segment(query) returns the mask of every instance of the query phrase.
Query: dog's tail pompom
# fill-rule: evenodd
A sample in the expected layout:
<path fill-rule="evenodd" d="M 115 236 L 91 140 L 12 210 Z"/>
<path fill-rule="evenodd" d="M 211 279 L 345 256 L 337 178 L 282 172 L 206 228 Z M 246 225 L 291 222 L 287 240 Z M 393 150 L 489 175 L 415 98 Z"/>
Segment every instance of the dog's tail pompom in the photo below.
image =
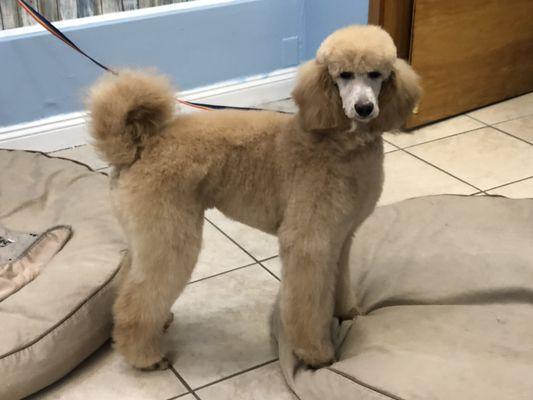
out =
<path fill-rule="evenodd" d="M 91 88 L 89 98 L 89 108 L 91 115 L 91 134 L 94 139 L 94 144 L 98 152 L 112 165 L 128 165 L 134 162 L 138 154 L 138 149 L 146 146 L 151 137 L 157 135 L 172 118 L 175 110 L 174 92 L 168 80 L 164 77 L 145 72 L 122 70 L 118 76 L 108 74 Z"/>

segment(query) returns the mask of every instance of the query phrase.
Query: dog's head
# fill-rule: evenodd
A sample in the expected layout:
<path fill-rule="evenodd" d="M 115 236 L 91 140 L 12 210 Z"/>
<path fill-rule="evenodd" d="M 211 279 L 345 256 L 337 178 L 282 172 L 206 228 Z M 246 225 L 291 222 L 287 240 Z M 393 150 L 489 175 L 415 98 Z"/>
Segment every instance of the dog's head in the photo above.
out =
<path fill-rule="evenodd" d="M 318 50 L 316 58 L 302 65 L 299 71 L 298 82 L 293 92 L 293 97 L 298 106 L 302 127 L 309 131 L 330 131 L 349 130 L 354 122 L 367 125 L 370 130 L 381 132 L 399 128 L 405 121 L 420 98 L 421 92 L 418 76 L 408 64 L 396 56 L 396 48 L 389 34 L 377 26 L 351 26 L 337 31 L 325 39 Z"/>

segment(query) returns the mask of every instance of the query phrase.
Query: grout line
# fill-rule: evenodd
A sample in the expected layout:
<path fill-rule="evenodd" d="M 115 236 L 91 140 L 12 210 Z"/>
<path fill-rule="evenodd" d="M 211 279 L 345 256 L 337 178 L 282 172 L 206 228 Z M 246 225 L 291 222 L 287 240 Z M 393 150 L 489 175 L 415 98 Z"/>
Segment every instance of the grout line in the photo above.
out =
<path fill-rule="evenodd" d="M 209 383 L 198 387 L 194 389 L 194 391 L 198 391 L 207 387 L 209 387 L 219 383 L 230 379 L 262 367 L 273 363 L 279 360 L 280 359 L 276 358 L 271 360 L 270 360 L 254 366 L 222 378 Z"/>
<path fill-rule="evenodd" d="M 192 394 L 193 397 L 197 400 L 201 400 L 196 394 L 192 388 L 177 371 L 172 364 L 171 365 L 170 363 L 169 368 L 188 391 L 190 393 L 185 393 L 188 394 Z"/>
<path fill-rule="evenodd" d="M 489 126 L 492 128 L 497 131 L 509 136 L 516 139 L 528 144 L 529 145 L 533 145 L 533 143 L 530 142 L 526 140 L 516 136 L 510 133 L 504 131 L 499 128 L 498 128 L 494 126 Z"/>
<path fill-rule="evenodd" d="M 259 263 L 264 269 L 278 281 L 280 281 L 282 280 L 271 271 L 261 263 Z"/>
<path fill-rule="evenodd" d="M 265 266 L 261 263 L 272 260 L 273 259 L 281 257 L 279 255 L 275 255 L 277 256 L 270 257 L 266 259 L 264 259 L 259 262 L 263 268 L 265 268 L 276 280 L 281 281 L 281 278 L 276 275 Z"/>
<path fill-rule="evenodd" d="M 263 262 L 269 261 L 279 257 L 281 256 L 277 255 L 275 256 L 269 257 L 261 260 L 260 259 L 259 264 L 269 273 L 278 281 L 281 281 L 281 278 L 276 275 L 269 269 L 264 265 L 263 266 Z"/>
<path fill-rule="evenodd" d="M 383 142 L 390 145 L 391 146 L 395 147 L 393 148 L 399 149 L 399 146 L 398 146 L 386 139 L 382 137 Z"/>
<path fill-rule="evenodd" d="M 259 262 L 265 262 L 276 258 L 280 256 L 279 255 L 276 255 L 272 256 L 259 260 Z"/>
<path fill-rule="evenodd" d="M 191 284 L 200 282 L 205 280 L 223 275 L 232 272 L 249 267 L 254 266 L 260 264 L 258 262 L 255 262 L 242 266 L 234 268 L 218 273 L 201 278 L 188 282 L 188 284 Z"/>
<path fill-rule="evenodd" d="M 186 382 L 172 365 L 170 365 L 170 369 L 189 392 L 169 399 L 167 400 L 174 400 L 189 394 L 193 395 L 196 400 L 201 400 L 195 391 L 218 383 L 226 380 L 272 363 L 278 360 L 278 358 L 276 358 L 241 371 L 199 387 L 193 390 L 191 386 Z M 251 254 L 206 217 L 203 218 L 219 231 L 253 259 L 254 263 L 249 264 L 226 271 L 190 282 L 189 284 L 202 281 L 234 271 L 242 269 L 256 265 L 260 266 L 277 280 L 279 281 L 279 278 L 269 270 L 265 266 L 261 264 L 261 261 L 267 261 L 278 257 L 278 255 L 272 256 L 259 260 Z"/>
<path fill-rule="evenodd" d="M 190 395 L 191 395 L 195 396 L 191 393 L 193 392 L 188 392 L 181 394 L 177 396 L 172 397 L 165 400 L 176 400 L 184 397 Z M 198 399 L 197 396 L 196 399 Z"/>
<path fill-rule="evenodd" d="M 457 116 L 466 116 L 464 117 L 469 118 L 473 120 L 483 124 L 487 126 L 490 125 L 486 123 L 469 115 L 468 113 L 464 113 Z"/>
<path fill-rule="evenodd" d="M 484 192 L 486 192 L 504 187 L 510 185 L 524 181 L 533 178 L 533 176 L 527 176 L 529 177 L 522 178 L 515 181 L 510 182 L 484 190 Z"/>
<path fill-rule="evenodd" d="M 479 120 L 479 119 L 474 117 L 469 114 L 464 114 L 466 115 L 470 118 L 476 121 L 484 124 L 488 126 L 490 126 L 490 124 L 486 123 L 483 121 Z M 480 109 L 484 108 L 482 107 L 480 108 L 478 109 Z M 500 122 L 504 122 L 506 121 L 502 121 Z M 477 110 L 472 110 L 475 111 Z"/>
<path fill-rule="evenodd" d="M 262 267 L 272 274 L 265 266 L 260 263 L 274 259 L 278 257 L 278 255 L 267 257 L 263 259 L 257 260 L 249 254 L 248 255 L 252 257 L 254 261 L 248 264 L 236 267 L 217 273 L 210 275 L 194 280 L 188 282 L 188 284 L 191 284 L 199 282 L 215 277 L 219 276 L 245 268 L 250 267 L 257 265 Z M 206 218 L 204 219 L 212 225 L 214 224 Z M 278 281 L 279 279 L 275 275 L 274 276 Z M 223 235 L 230 239 L 227 235 Z M 216 227 L 219 231 L 221 230 L 217 227 Z M 236 244 L 233 240 L 232 242 Z"/>
<path fill-rule="evenodd" d="M 279 281 L 279 278 L 278 278 L 267 268 L 261 264 L 260 260 L 258 259 L 254 256 L 242 246 L 227 234 L 220 228 L 206 217 L 204 217 L 207 222 L 209 223 L 219 231 L 230 240 L 243 251 L 251 257 L 257 263 L 268 273 L 274 277 L 275 279 Z M 270 257 L 273 258 L 274 256 Z"/>
<path fill-rule="evenodd" d="M 480 127 L 453 134 L 446 136 L 434 139 L 429 140 L 425 142 L 415 144 L 406 146 L 404 147 L 398 147 L 402 150 L 415 147 L 417 146 L 421 146 L 426 144 L 450 138 L 464 134 L 469 133 L 490 127 L 490 126 L 486 125 L 481 127 Z M 416 135 L 416 133 L 413 134 Z"/>
<path fill-rule="evenodd" d="M 492 127 L 495 125 L 511 121 L 514 121 L 522 118 L 531 117 L 533 116 L 533 114 L 526 114 L 518 117 L 514 117 L 509 119 L 504 120 L 495 122 L 493 123 L 487 123 L 480 120 L 468 114 L 463 114 L 477 121 L 485 124 L 488 126 Z M 479 110 L 480 109 L 476 109 L 469 112 L 469 113 L 472 112 Z M 497 104 L 499 103 L 494 103 Z M 481 109 L 484 107 L 480 108 Z"/>
<path fill-rule="evenodd" d="M 500 124 L 511 121 L 515 121 L 519 119 L 525 118 L 529 118 L 533 117 L 533 113 L 529 114 L 529 113 L 518 117 L 514 117 L 510 119 L 502 121 L 496 122 L 495 122 L 492 124 L 487 124 L 491 126 L 495 125 Z"/>
<path fill-rule="evenodd" d="M 248 251 L 243 247 L 227 234 L 220 228 L 214 223 L 206 217 L 203 218 L 220 232 L 231 241 L 236 245 L 243 251 L 255 260 L 255 262 L 259 262 L 259 260 L 255 257 Z"/>
<path fill-rule="evenodd" d="M 491 123 L 487 123 L 480 120 L 476 118 L 469 115 L 467 116 L 469 117 L 476 121 L 483 123 L 486 125 L 490 127 L 495 127 L 495 125 L 502 124 L 507 122 L 514 121 L 524 118 L 533 117 L 533 114 L 528 114 L 517 117 Z"/>
<path fill-rule="evenodd" d="M 403 149 L 399 148 L 396 147 L 396 148 L 390 151 L 384 152 L 384 155 L 386 155 L 394 153 L 399 151 Z"/>
<path fill-rule="evenodd" d="M 441 168 L 431 163 L 416 155 L 409 152 L 404 149 L 400 149 L 404 152 L 431 166 L 448 175 L 458 180 L 479 191 L 484 191 L 480 188 L 475 186 L 460 178 Z"/>
<path fill-rule="evenodd" d="M 392 149 L 388 151 L 385 151 L 385 148 L 383 152 L 384 155 L 389 154 L 396 152 L 401 149 L 400 147 L 390 142 L 383 138 L 382 138 L 384 146 L 386 144 L 392 147 Z"/>
<path fill-rule="evenodd" d="M 259 265 L 269 274 L 275 279 L 278 281 L 281 281 L 280 278 L 279 278 L 272 272 L 261 263 L 259 261 Z"/>

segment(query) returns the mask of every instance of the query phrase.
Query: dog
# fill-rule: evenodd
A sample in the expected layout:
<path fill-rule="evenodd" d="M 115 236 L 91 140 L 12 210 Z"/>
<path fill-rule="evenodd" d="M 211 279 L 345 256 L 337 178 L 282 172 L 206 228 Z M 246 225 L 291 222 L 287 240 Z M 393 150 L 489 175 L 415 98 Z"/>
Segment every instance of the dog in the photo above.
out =
<path fill-rule="evenodd" d="M 226 110 L 175 115 L 174 91 L 166 78 L 152 73 L 127 70 L 103 77 L 90 91 L 91 132 L 96 149 L 114 168 L 111 181 L 111 196 L 114 209 L 127 237 L 131 259 L 114 305 L 114 338 L 116 348 L 132 366 L 143 369 L 166 368 L 168 364 L 162 350 L 161 339 L 170 308 L 189 280 L 201 248 L 204 210 L 215 207 L 228 217 L 278 236 L 283 268 L 279 301 L 282 326 L 298 358 L 314 368 L 333 362 L 334 352 L 329 330 L 331 317 L 350 318 L 356 314 L 355 298 L 350 285 L 348 255 L 355 231 L 372 212 L 380 196 L 383 182 L 383 153 L 382 132 L 400 128 L 421 96 L 419 77 L 407 63 L 397 58 L 395 46 L 390 36 L 378 26 L 349 26 L 335 32 L 323 41 L 314 59 L 300 66 L 296 86 L 292 94 L 299 111 L 294 115 L 265 111 Z"/>

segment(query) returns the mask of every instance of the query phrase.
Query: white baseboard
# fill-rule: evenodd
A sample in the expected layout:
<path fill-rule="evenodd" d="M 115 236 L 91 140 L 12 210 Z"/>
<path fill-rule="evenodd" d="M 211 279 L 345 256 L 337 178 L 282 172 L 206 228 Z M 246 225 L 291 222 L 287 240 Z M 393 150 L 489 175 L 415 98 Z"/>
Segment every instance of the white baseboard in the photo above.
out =
<path fill-rule="evenodd" d="M 271 73 L 253 76 L 246 79 L 227 81 L 196 89 L 180 92 L 179 97 L 184 100 L 231 106 L 246 107 L 252 107 L 289 97 L 295 81 L 296 71 L 295 67 L 275 71 Z M 0 128 L 0 148 L 7 149 L 33 150 L 49 152 L 77 146 L 89 143 L 90 139 L 87 128 L 87 114 L 83 112 L 76 112 L 25 123 Z M 183 106 L 181 112 L 192 112 Z"/>

